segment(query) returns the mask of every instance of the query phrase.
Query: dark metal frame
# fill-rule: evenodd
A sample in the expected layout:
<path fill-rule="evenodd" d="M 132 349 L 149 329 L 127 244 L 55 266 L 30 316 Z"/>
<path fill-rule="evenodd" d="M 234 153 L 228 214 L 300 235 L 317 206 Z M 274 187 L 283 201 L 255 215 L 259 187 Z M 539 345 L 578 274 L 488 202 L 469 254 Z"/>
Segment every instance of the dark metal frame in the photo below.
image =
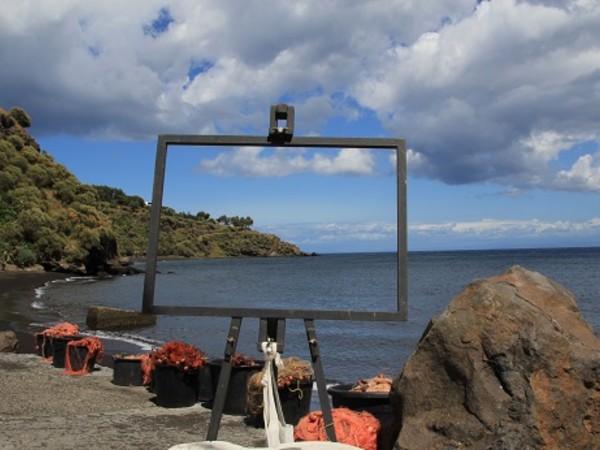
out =
<path fill-rule="evenodd" d="M 407 243 L 406 198 L 406 152 L 405 141 L 401 139 L 369 138 L 344 138 L 300 137 L 290 136 L 288 141 L 256 136 L 182 135 L 159 135 L 158 140 L 151 211 L 148 252 L 147 251 L 142 310 L 145 313 L 192 316 L 249 317 L 271 317 L 305 319 L 376 321 L 398 321 L 407 319 Z M 234 147 L 238 146 L 292 148 L 348 148 L 395 149 L 397 165 L 397 306 L 396 311 L 350 311 L 248 308 L 154 305 L 154 298 L 158 251 L 159 226 L 163 195 L 168 146 Z"/>
<path fill-rule="evenodd" d="M 283 354 L 285 326 L 285 319 L 303 319 L 327 434 L 330 441 L 336 441 L 331 408 L 327 394 L 324 374 L 314 320 L 402 321 L 407 319 L 407 242 L 406 177 L 406 150 L 405 141 L 401 139 L 371 138 L 344 138 L 294 137 L 294 106 L 276 105 L 271 107 L 269 133 L 267 137 L 253 136 L 238 136 L 162 135 L 158 136 L 148 247 L 144 285 L 142 312 L 153 314 L 231 317 L 231 325 L 226 342 L 223 360 L 207 435 L 209 441 L 216 441 L 232 368 L 232 358 L 236 349 L 243 317 L 260 317 L 259 343 L 267 341 L 277 342 L 279 352 Z M 258 308 L 179 306 L 154 305 L 154 298 L 158 252 L 159 229 L 166 169 L 168 146 L 233 147 L 239 146 L 293 148 L 349 148 L 396 149 L 397 195 L 397 311 L 346 311 Z M 279 120 L 287 121 L 285 128 L 279 126 Z"/>

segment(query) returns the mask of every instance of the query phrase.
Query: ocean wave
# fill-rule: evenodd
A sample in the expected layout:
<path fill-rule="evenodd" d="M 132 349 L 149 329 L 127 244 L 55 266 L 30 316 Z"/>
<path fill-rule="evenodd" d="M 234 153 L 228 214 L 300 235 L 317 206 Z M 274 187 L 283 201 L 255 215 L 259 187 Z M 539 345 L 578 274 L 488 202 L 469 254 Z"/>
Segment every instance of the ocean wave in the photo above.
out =
<path fill-rule="evenodd" d="M 34 309 L 41 310 L 47 309 L 47 306 L 41 301 L 33 301 L 30 306 Z M 40 298 L 42 296 L 38 297 L 37 294 L 37 292 L 36 294 L 36 298 Z"/>
<path fill-rule="evenodd" d="M 100 278 L 91 276 L 83 276 L 79 277 L 69 277 L 62 279 L 58 279 L 49 281 L 34 290 L 35 294 L 35 298 L 38 299 L 44 296 L 46 292 L 49 287 L 55 284 L 61 284 L 74 283 L 78 284 L 91 283 L 96 281 Z"/>
<path fill-rule="evenodd" d="M 95 330 L 86 330 L 81 334 L 94 336 L 103 339 L 108 339 L 122 342 L 136 346 L 143 352 L 150 351 L 157 347 L 159 347 L 165 343 L 158 340 L 152 339 L 137 335 L 126 333 L 109 331 Z"/>

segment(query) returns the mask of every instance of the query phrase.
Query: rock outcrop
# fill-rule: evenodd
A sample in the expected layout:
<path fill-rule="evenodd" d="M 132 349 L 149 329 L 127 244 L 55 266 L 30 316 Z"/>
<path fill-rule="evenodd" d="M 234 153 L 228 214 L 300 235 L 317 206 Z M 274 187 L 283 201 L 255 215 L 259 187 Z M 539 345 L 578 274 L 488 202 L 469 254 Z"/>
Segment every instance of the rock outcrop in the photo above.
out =
<path fill-rule="evenodd" d="M 146 314 L 133 310 L 100 306 L 92 306 L 88 308 L 86 323 L 89 328 L 95 330 L 121 330 L 150 327 L 156 324 L 156 316 L 152 314 Z"/>
<path fill-rule="evenodd" d="M 561 286 L 538 273 L 516 266 L 501 275 L 473 282 L 454 299 L 443 314 L 430 322 L 415 351 L 393 384 L 391 398 L 401 427 L 394 449 L 445 449 L 466 447 L 479 449 L 600 448 L 600 340 L 580 315 L 573 295 Z"/>

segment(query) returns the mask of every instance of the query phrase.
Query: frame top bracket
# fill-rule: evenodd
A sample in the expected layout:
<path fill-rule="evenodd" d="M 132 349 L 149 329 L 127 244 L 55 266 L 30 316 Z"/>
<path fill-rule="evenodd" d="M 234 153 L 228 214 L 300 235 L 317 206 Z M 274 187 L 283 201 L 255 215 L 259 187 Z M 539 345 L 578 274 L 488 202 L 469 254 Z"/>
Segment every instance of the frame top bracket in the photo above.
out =
<path fill-rule="evenodd" d="M 270 106 L 270 123 L 268 137 L 268 141 L 287 142 L 291 141 L 294 131 L 295 109 L 294 107 L 286 104 L 279 104 Z M 280 126 L 279 121 L 285 121 L 285 126 Z"/>

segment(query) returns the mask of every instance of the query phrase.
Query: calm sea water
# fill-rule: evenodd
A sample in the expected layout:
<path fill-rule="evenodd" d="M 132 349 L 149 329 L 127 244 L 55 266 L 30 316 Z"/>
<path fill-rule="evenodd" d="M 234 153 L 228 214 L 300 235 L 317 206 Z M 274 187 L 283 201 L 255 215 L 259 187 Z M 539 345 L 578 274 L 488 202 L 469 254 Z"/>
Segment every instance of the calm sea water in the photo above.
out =
<path fill-rule="evenodd" d="M 419 252 L 409 253 L 409 317 L 407 322 L 371 322 L 315 321 L 326 375 L 330 381 L 351 382 L 383 372 L 392 376 L 397 375 L 432 317 L 439 315 L 453 298 L 472 280 L 499 274 L 515 264 L 542 273 L 571 290 L 583 315 L 596 331 L 600 330 L 600 248 Z M 306 258 L 229 259 L 159 262 L 154 304 L 175 305 L 229 306 L 348 310 L 394 310 L 396 298 L 395 255 L 387 253 L 324 255 Z M 101 305 L 137 309 L 141 308 L 144 277 L 140 275 L 100 280 L 90 279 L 56 282 L 38 291 L 27 315 L 40 325 L 62 320 L 84 325 L 88 306 Z M 148 348 L 170 340 L 182 340 L 195 345 L 212 357 L 222 357 L 230 318 L 217 318 L 159 316 L 157 326 L 137 331 L 134 335 L 116 334 L 112 336 L 141 342 Z M 309 359 L 303 321 L 287 319 L 285 356 L 294 356 Z M 258 319 L 244 319 L 238 350 L 257 358 Z"/>

